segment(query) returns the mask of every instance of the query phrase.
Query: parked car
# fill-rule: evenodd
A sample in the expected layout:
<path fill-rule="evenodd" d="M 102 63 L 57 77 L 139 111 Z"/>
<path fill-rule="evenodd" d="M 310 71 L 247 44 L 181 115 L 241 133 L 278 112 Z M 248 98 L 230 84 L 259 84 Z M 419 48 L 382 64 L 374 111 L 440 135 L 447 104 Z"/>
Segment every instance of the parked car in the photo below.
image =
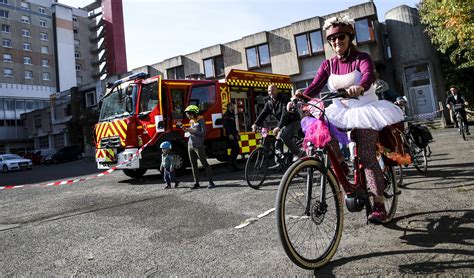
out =
<path fill-rule="evenodd" d="M 19 156 L 15 154 L 1 154 L 0 157 L 0 167 L 1 171 L 5 173 L 14 170 L 26 169 L 31 170 L 33 165 L 32 161 L 30 159 L 26 159 Z"/>
<path fill-rule="evenodd" d="M 33 152 L 30 152 L 26 153 L 23 155 L 21 156 L 27 159 L 31 159 L 33 163 L 33 165 L 37 165 L 41 164 L 42 154 L 41 156 L 41 151 L 37 151 Z"/>
<path fill-rule="evenodd" d="M 53 163 L 53 164 L 61 162 L 70 161 L 76 160 L 82 158 L 82 155 L 83 151 L 81 147 L 76 145 L 71 145 L 73 146 L 68 146 L 64 147 L 53 153 L 43 157 L 42 162 L 42 163 L 46 164 Z"/>

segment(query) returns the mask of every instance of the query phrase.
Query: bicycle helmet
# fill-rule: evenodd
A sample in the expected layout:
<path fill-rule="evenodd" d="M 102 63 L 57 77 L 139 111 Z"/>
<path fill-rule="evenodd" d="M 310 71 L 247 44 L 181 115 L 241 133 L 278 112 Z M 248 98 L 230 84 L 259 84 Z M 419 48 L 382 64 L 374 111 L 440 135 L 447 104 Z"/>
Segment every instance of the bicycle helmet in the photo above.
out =
<path fill-rule="evenodd" d="M 165 141 L 161 143 L 160 146 L 161 149 L 171 149 L 172 147 L 171 143 L 169 141 Z"/>
<path fill-rule="evenodd" d="M 200 111 L 198 107 L 195 105 L 189 105 L 185 110 L 185 112 L 189 112 L 197 114 L 199 114 L 199 110 Z"/>
<path fill-rule="evenodd" d="M 355 35 L 355 31 L 353 26 L 351 25 L 354 23 L 353 20 L 346 15 L 345 15 L 341 17 L 333 17 L 326 20 L 324 24 L 323 28 L 326 32 L 326 39 L 335 34 L 341 33 L 345 33 L 349 35 L 350 36 L 350 40 L 353 40 Z"/>

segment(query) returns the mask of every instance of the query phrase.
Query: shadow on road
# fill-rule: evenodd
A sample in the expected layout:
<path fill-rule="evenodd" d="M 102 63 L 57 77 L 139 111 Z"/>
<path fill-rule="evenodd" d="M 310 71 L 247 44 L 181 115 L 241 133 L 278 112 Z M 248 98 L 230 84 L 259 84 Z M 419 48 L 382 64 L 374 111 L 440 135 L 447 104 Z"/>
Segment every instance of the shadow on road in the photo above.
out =
<path fill-rule="evenodd" d="M 346 257 L 332 261 L 324 267 L 314 271 L 314 274 L 323 277 L 335 277 L 334 273 L 334 269 L 340 266 L 360 260 L 362 264 L 368 259 L 376 257 L 386 257 L 385 261 L 387 265 L 393 265 L 398 267 L 400 273 L 405 274 L 426 275 L 445 272 L 462 268 L 471 269 L 474 267 L 474 251 L 472 251 L 474 236 L 474 229 L 470 227 L 474 224 L 474 210 L 441 210 L 425 212 L 415 213 L 396 218 L 389 224 L 384 227 L 404 232 L 400 238 L 404 244 L 420 247 L 424 247 L 424 249 L 409 250 L 400 250 L 380 252 L 372 252 L 355 256 Z M 465 247 L 471 250 L 459 249 L 436 248 L 437 244 L 445 246 L 447 244 L 457 244 Z"/>

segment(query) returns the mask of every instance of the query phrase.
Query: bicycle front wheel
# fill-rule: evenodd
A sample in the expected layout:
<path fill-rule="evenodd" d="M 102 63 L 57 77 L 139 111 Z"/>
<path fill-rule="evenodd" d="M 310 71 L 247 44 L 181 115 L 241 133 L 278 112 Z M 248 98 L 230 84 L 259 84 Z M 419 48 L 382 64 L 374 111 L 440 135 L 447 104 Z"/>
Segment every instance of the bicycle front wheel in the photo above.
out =
<path fill-rule="evenodd" d="M 269 160 L 266 154 L 265 155 L 265 150 L 261 147 L 260 147 L 252 151 L 246 163 L 245 170 L 245 178 L 249 186 L 255 189 L 257 189 L 261 186 L 265 179 L 267 174 L 269 164 Z"/>
<path fill-rule="evenodd" d="M 387 213 L 386 218 L 383 223 L 389 223 L 393 218 L 395 216 L 398 204 L 398 197 L 400 193 L 394 167 L 389 167 L 385 167 L 384 172 L 385 189 L 384 192 L 384 202 Z"/>
<path fill-rule="evenodd" d="M 287 170 L 280 183 L 276 201 L 276 218 L 279 237 L 287 256 L 297 265 L 305 269 L 315 269 L 323 266 L 331 260 L 337 249 L 341 238 L 343 226 L 343 217 L 342 194 L 335 178 L 331 172 L 327 172 L 326 182 L 322 184 L 324 168 L 320 162 L 314 159 L 297 161 Z"/>
<path fill-rule="evenodd" d="M 416 169 L 421 173 L 426 173 L 428 165 L 426 148 L 421 148 L 416 145 L 416 144 L 412 142 L 412 147 L 411 145 L 412 153 L 412 157 L 413 163 Z"/>

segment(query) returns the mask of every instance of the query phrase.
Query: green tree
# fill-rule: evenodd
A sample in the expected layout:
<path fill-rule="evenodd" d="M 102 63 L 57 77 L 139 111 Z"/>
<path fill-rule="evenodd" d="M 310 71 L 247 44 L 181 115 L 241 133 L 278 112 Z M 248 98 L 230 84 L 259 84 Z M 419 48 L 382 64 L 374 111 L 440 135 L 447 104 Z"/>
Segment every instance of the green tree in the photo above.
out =
<path fill-rule="evenodd" d="M 432 42 L 440 52 L 448 56 L 450 61 L 456 66 L 456 69 L 465 69 L 474 67 L 474 24 L 473 20 L 474 16 L 474 0 L 422 0 L 418 5 L 421 22 L 426 25 L 426 30 L 430 37 Z"/>

